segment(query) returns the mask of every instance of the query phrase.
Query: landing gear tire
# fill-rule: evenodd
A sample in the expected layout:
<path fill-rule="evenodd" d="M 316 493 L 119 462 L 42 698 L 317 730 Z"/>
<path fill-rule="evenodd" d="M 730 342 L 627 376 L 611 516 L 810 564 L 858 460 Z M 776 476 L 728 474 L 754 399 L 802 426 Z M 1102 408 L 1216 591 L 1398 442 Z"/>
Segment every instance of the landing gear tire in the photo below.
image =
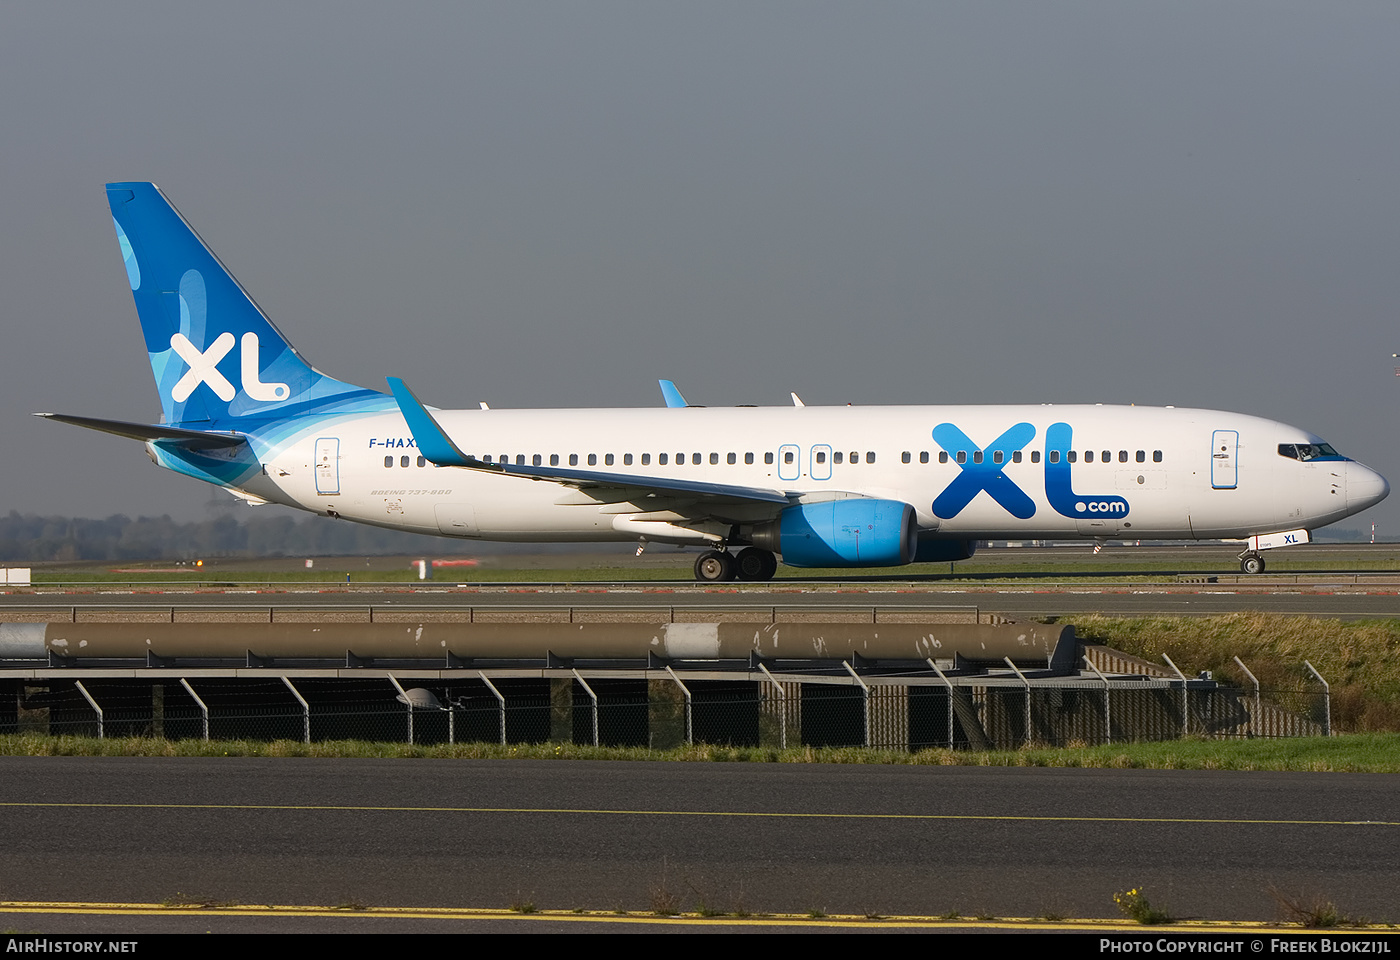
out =
<path fill-rule="evenodd" d="M 1240 559 L 1240 565 L 1243 573 L 1252 575 L 1263 573 L 1265 569 L 1265 562 L 1263 558 L 1257 554 L 1252 553 L 1244 555 Z"/>
<path fill-rule="evenodd" d="M 737 578 L 744 581 L 764 581 L 772 579 L 777 569 L 777 560 L 773 553 L 756 547 L 749 547 L 740 551 L 735 559 Z"/>
<path fill-rule="evenodd" d="M 694 572 L 696 580 L 704 582 L 721 582 L 734 580 L 736 570 L 735 558 L 726 551 L 706 551 L 699 556 L 695 564 Z"/>

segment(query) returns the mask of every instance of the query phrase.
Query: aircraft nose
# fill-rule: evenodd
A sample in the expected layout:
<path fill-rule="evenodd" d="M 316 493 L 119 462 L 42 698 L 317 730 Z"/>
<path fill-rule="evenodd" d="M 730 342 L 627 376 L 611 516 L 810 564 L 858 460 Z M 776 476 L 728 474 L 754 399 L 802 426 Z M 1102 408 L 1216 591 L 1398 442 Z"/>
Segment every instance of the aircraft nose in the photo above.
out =
<path fill-rule="evenodd" d="M 1346 477 L 1346 500 L 1348 509 L 1351 513 L 1363 510 L 1383 500 L 1390 493 L 1390 485 L 1382 475 L 1360 463 L 1352 462 L 1347 464 Z"/>

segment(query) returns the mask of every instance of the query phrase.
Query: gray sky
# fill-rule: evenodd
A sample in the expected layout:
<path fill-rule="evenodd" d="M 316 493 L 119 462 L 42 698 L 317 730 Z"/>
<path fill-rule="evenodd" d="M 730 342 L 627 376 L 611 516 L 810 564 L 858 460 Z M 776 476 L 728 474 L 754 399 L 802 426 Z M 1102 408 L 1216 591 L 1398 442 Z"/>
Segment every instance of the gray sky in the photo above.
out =
<path fill-rule="evenodd" d="M 443 406 L 627 406 L 660 404 L 657 377 L 674 378 L 692 403 L 785 403 L 790 389 L 810 403 L 1124 402 L 1205 406 L 1267 416 L 1310 429 L 1400 483 L 1392 413 L 1400 396 L 1391 353 L 1400 350 L 1399 4 L 1379 3 L 831 3 L 57 4 L 9 2 L 0 7 L 0 156 L 8 184 L 0 251 L 5 313 L 0 385 L 6 399 L 0 509 L 51 513 L 201 516 L 209 489 L 151 466 L 138 444 L 28 418 L 34 410 L 153 420 L 159 410 L 101 184 L 109 180 L 154 179 L 311 362 L 337 377 L 382 389 L 384 375 L 403 375 L 428 402 Z M 1381 536 L 1400 540 L 1400 495 L 1348 524 L 1379 523 Z"/>

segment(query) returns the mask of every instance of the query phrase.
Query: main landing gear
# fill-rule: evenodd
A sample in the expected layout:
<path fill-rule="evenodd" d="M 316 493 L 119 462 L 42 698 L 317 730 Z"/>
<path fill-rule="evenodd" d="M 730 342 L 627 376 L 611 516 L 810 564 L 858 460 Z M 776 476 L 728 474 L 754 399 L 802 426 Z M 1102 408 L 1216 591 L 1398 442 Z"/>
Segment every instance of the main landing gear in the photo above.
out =
<path fill-rule="evenodd" d="M 710 550 L 703 553 L 697 558 L 694 570 L 696 580 L 704 582 L 725 582 L 737 579 L 745 581 L 765 581 L 771 579 L 776 572 L 778 564 L 774 553 L 754 547 L 746 547 L 735 556 L 724 550 Z"/>
<path fill-rule="evenodd" d="M 1240 556 L 1240 564 L 1242 572 L 1250 575 L 1263 573 L 1265 569 L 1265 561 L 1259 553 L 1252 551 L 1248 551 Z"/>

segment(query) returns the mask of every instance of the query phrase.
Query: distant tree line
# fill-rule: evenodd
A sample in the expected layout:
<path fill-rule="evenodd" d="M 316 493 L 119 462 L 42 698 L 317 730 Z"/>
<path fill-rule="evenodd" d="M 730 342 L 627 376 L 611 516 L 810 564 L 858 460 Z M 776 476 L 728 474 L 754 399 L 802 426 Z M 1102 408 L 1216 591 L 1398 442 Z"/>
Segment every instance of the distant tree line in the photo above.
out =
<path fill-rule="evenodd" d="M 298 519 L 283 514 L 239 520 L 227 515 L 196 522 L 176 522 L 168 516 L 131 518 L 119 513 L 102 519 L 25 515 L 12 511 L 0 520 L 0 562 L 176 560 L 217 557 L 245 557 L 426 554 L 453 552 L 450 540 L 317 517 Z"/>

